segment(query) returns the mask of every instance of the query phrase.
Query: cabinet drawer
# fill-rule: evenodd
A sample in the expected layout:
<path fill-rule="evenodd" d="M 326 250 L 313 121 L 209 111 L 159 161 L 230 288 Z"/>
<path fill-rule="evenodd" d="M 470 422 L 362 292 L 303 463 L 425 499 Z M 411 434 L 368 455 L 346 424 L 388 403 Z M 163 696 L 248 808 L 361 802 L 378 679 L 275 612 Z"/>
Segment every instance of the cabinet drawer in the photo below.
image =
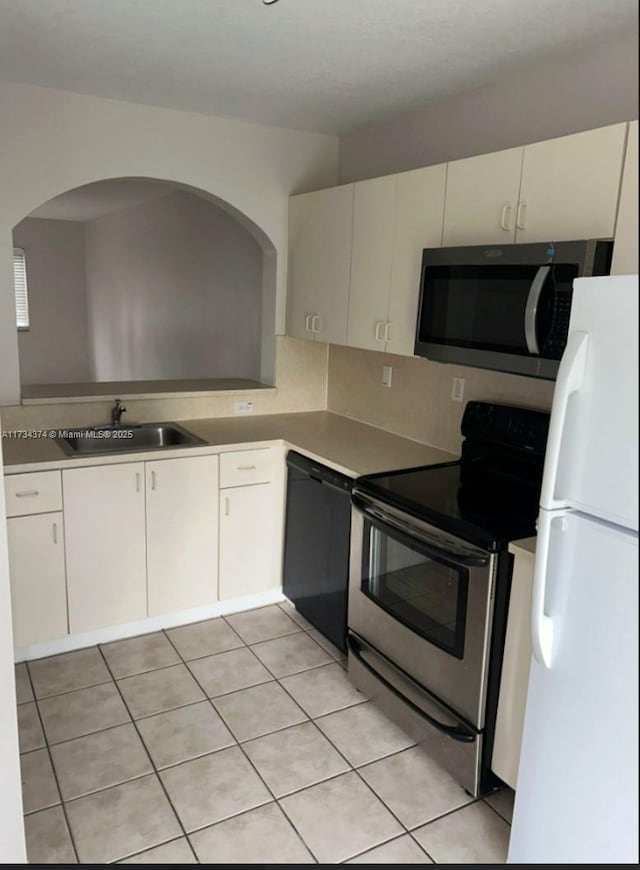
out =
<path fill-rule="evenodd" d="M 275 451 L 269 448 L 255 450 L 237 451 L 220 454 L 220 487 L 224 488 L 261 483 L 268 483 L 272 481 L 274 474 Z"/>
<path fill-rule="evenodd" d="M 47 512 L 62 511 L 61 475 L 59 471 L 49 471 L 45 472 L 11 475 L 5 476 L 6 512 L 8 517 L 13 517 Z"/>

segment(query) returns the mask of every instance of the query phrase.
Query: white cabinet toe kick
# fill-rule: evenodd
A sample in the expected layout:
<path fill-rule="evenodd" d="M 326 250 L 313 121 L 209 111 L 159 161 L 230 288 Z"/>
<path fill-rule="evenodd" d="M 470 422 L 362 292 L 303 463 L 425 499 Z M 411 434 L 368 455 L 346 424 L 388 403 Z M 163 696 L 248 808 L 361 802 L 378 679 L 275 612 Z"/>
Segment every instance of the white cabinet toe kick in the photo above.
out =
<path fill-rule="evenodd" d="M 281 570 L 285 482 L 284 447 L 272 446 L 149 461 L 130 461 L 52 471 L 7 475 L 6 482 L 12 613 L 16 661 L 28 660 L 282 601 Z"/>

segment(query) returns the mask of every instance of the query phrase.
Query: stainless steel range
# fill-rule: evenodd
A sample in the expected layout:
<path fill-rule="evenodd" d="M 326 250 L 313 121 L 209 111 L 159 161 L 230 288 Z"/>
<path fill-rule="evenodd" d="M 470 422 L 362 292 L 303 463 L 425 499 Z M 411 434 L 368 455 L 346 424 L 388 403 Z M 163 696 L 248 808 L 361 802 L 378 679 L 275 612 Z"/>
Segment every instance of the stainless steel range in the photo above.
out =
<path fill-rule="evenodd" d="M 534 534 L 548 424 L 546 412 L 472 401 L 467 405 L 462 424 L 464 440 L 461 459 L 457 462 L 359 478 L 353 489 L 349 608 L 349 676 L 353 683 L 380 706 L 433 755 L 439 759 L 471 794 L 478 795 L 495 786 L 490 764 L 511 574 L 508 542 Z"/>

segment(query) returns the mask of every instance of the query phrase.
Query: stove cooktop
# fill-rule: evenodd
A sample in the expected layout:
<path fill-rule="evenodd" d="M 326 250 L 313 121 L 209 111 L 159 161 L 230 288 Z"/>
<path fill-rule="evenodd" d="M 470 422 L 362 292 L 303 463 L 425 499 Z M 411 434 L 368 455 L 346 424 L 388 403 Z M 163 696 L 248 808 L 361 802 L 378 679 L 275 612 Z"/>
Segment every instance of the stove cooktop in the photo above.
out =
<path fill-rule="evenodd" d="M 535 535 L 549 421 L 549 414 L 539 410 L 477 401 L 467 403 L 461 426 L 463 441 L 461 459 L 456 462 L 372 475 L 358 479 L 354 489 L 485 549 L 495 551 L 506 548 L 509 542 Z"/>
<path fill-rule="evenodd" d="M 480 470 L 471 472 L 460 462 L 367 476 L 358 480 L 356 486 L 357 490 L 485 549 L 494 551 L 506 548 L 510 541 L 535 535 L 540 491 L 536 484 L 502 475 L 494 471 Z"/>

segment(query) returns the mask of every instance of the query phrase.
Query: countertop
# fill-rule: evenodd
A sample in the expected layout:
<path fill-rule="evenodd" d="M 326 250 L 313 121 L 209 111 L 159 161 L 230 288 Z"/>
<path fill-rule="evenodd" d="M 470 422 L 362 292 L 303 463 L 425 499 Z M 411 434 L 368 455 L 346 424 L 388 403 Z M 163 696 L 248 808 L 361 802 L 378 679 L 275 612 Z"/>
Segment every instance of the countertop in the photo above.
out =
<path fill-rule="evenodd" d="M 537 539 L 534 535 L 533 537 L 512 542 L 509 546 L 509 550 L 515 555 L 522 553 L 535 556 L 536 550 L 536 543 Z"/>
<path fill-rule="evenodd" d="M 54 440 L 46 437 L 28 438 L 2 438 L 5 474 L 151 459 L 208 453 L 214 447 L 228 449 L 250 445 L 281 442 L 351 477 L 365 474 L 446 462 L 457 459 L 456 455 L 329 412 L 314 412 L 176 421 L 183 427 L 206 441 L 206 446 L 111 454 L 81 458 L 67 456 Z"/>

